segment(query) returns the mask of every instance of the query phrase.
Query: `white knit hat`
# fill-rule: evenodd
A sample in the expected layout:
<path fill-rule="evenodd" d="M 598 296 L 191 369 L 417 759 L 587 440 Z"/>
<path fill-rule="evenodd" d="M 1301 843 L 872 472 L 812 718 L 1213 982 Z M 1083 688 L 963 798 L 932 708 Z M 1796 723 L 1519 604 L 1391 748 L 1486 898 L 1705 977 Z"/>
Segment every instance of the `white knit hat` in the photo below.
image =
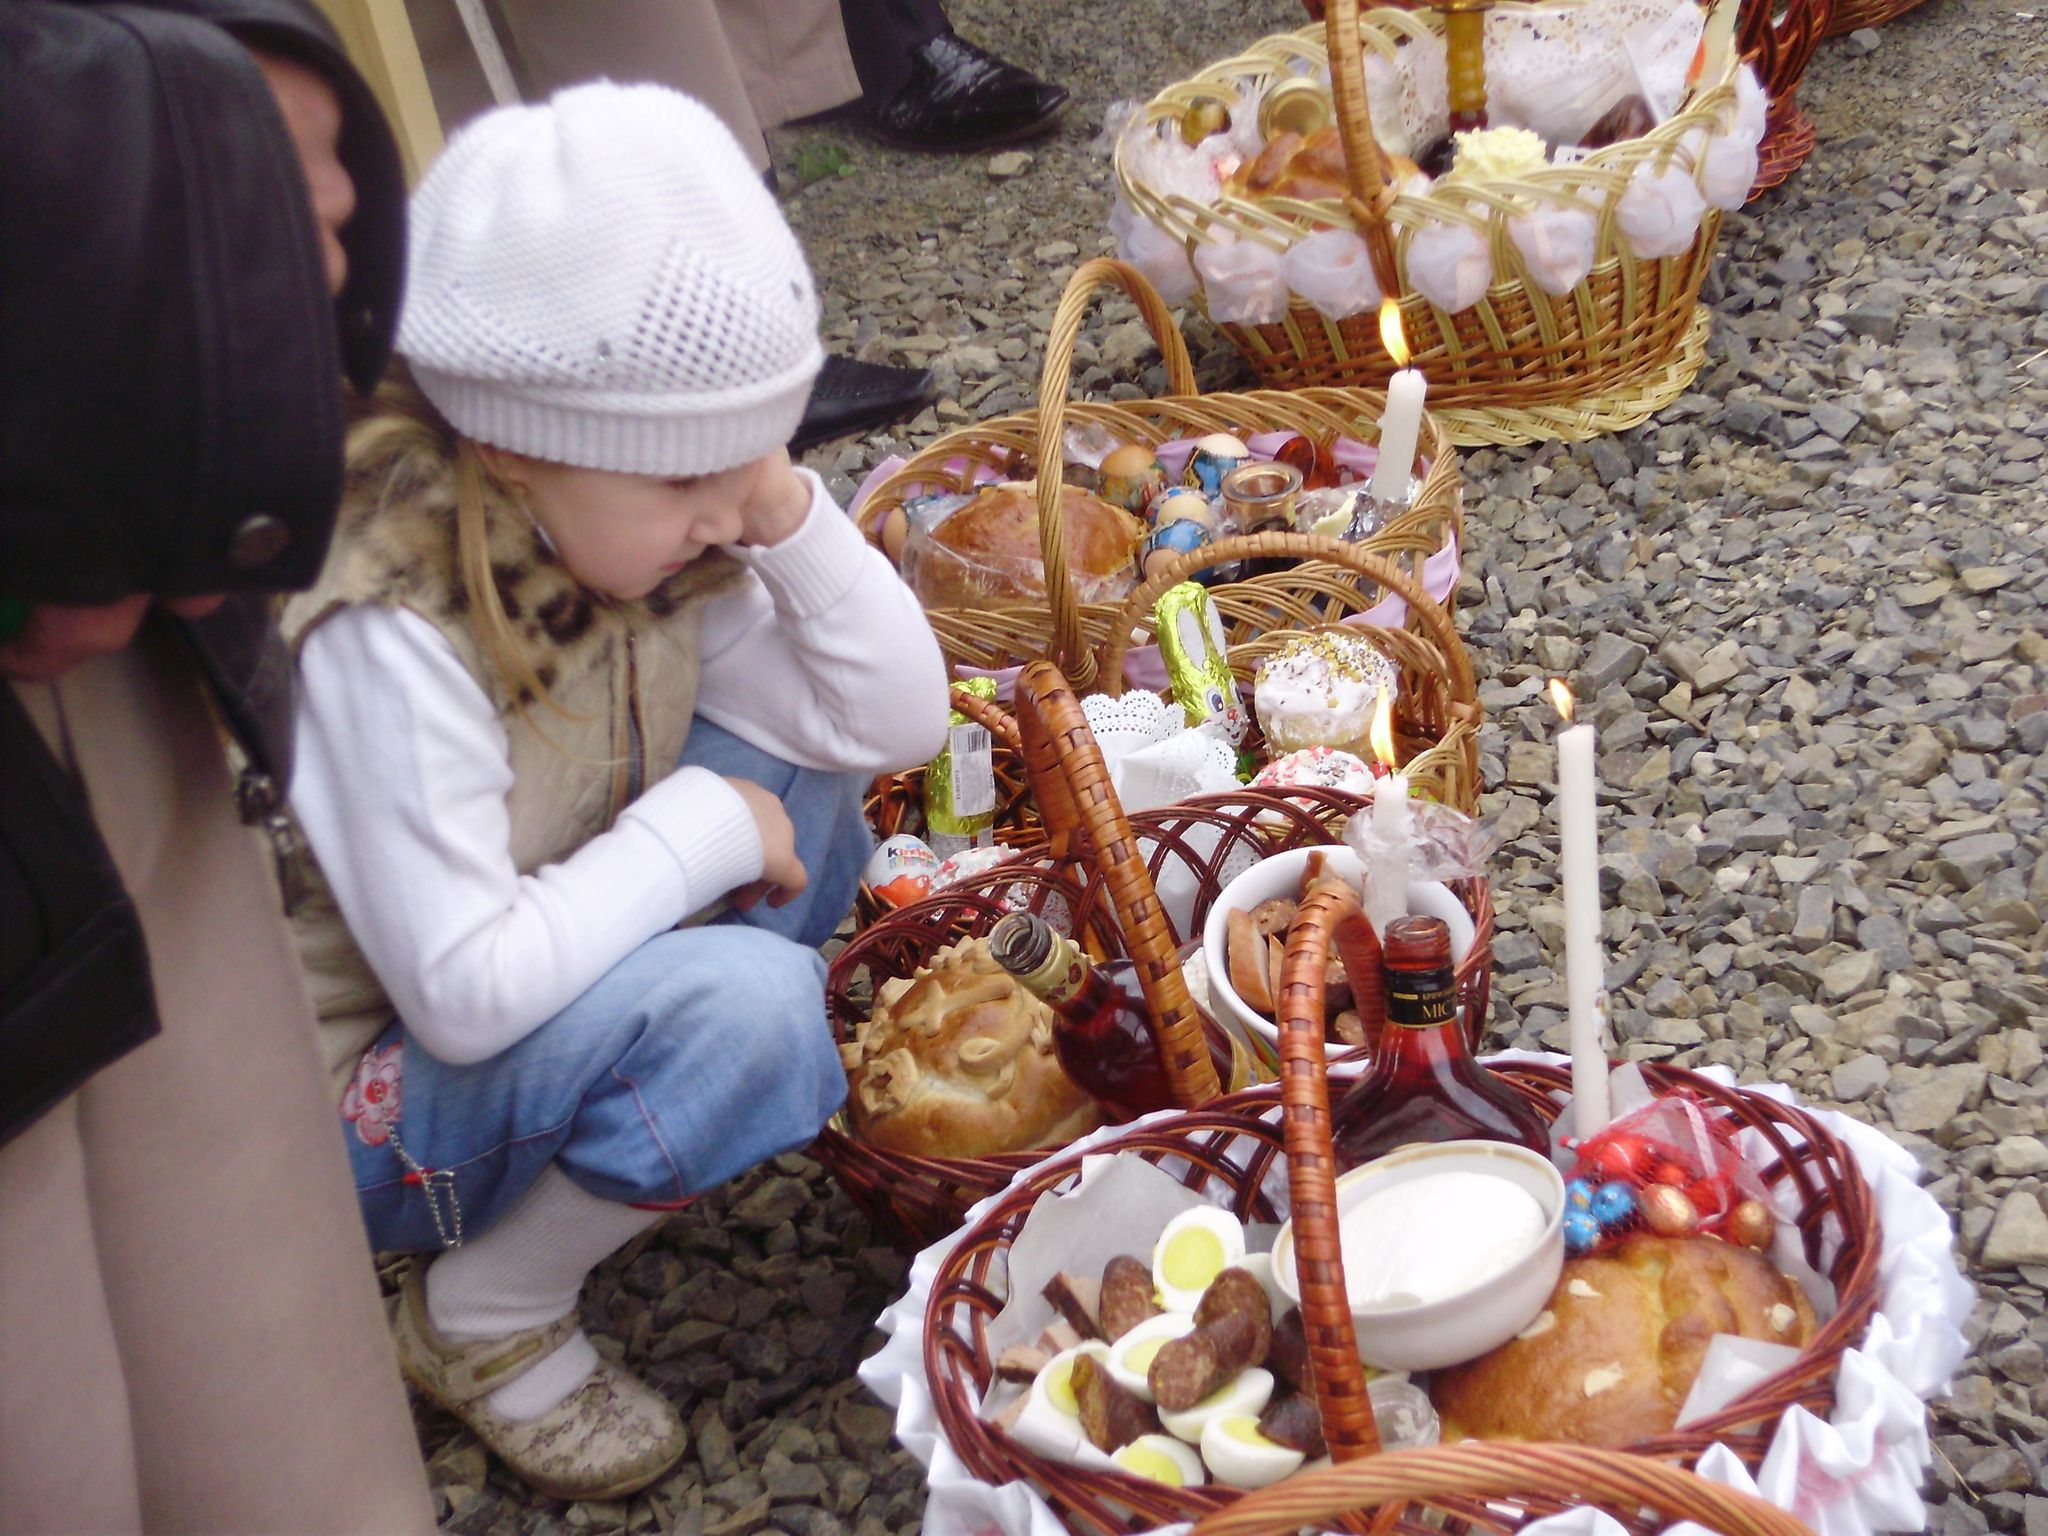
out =
<path fill-rule="evenodd" d="M 466 436 L 531 457 L 583 467 L 653 475 L 700 475 L 740 465 L 788 443 L 822 361 L 817 298 L 804 257 L 776 204 L 723 124 L 702 104 L 663 87 L 599 82 L 561 92 L 546 104 L 490 111 L 454 137 L 412 198 L 408 284 L 398 344 L 429 400 Z"/>

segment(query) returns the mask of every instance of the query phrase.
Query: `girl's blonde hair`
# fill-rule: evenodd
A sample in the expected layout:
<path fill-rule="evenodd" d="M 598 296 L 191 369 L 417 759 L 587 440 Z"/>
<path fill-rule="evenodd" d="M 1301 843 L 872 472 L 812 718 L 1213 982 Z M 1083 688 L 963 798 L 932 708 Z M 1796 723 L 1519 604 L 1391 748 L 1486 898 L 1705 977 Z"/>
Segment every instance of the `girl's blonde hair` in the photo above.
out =
<path fill-rule="evenodd" d="M 494 471 L 476 445 L 456 431 L 412 381 L 400 363 L 396 363 L 352 426 L 347 437 L 346 468 L 350 484 L 371 494 L 379 509 L 395 497 L 425 497 L 454 505 L 455 571 L 466 601 L 467 616 L 488 668 L 523 718 L 531 724 L 530 706 L 538 700 L 564 719 L 576 718 L 554 699 L 507 612 L 492 568 L 490 532 L 496 520 L 532 518 L 517 490 Z"/>

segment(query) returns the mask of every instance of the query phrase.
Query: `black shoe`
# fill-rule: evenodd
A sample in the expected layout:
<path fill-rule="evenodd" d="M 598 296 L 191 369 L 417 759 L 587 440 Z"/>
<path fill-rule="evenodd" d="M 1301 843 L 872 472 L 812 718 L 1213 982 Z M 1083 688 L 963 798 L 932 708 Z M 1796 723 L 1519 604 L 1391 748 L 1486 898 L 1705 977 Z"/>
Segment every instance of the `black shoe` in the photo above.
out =
<path fill-rule="evenodd" d="M 829 354 L 816 380 L 798 428 L 789 446 L 795 454 L 828 440 L 850 436 L 911 414 L 932 396 L 932 377 L 929 370 L 874 364 Z"/>
<path fill-rule="evenodd" d="M 1051 130 L 1068 103 L 1067 90 L 1044 82 L 948 30 L 925 42 L 911 54 L 911 81 L 888 102 L 869 105 L 864 122 L 875 138 L 899 147 L 936 151 L 970 152 L 1035 137 Z"/>

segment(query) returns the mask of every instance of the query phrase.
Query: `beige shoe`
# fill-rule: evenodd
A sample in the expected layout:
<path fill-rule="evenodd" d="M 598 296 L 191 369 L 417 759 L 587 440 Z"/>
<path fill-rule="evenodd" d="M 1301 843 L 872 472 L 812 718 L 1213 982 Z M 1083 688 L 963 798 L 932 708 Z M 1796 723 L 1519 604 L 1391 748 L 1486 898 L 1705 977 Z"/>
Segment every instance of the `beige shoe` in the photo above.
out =
<path fill-rule="evenodd" d="M 392 1322 L 403 1376 L 428 1399 L 464 1423 L 521 1478 L 544 1495 L 570 1500 L 619 1499 L 647 1487 L 674 1466 L 687 1449 L 687 1432 L 677 1412 L 667 1401 L 620 1366 L 604 1361 L 586 1382 L 560 1404 L 534 1420 L 512 1421 L 491 1410 L 483 1400 L 555 1351 L 575 1334 L 578 1325 L 574 1313 L 545 1326 L 494 1339 L 454 1342 L 437 1333 L 426 1311 L 423 1267 L 416 1267 L 404 1282 Z"/>

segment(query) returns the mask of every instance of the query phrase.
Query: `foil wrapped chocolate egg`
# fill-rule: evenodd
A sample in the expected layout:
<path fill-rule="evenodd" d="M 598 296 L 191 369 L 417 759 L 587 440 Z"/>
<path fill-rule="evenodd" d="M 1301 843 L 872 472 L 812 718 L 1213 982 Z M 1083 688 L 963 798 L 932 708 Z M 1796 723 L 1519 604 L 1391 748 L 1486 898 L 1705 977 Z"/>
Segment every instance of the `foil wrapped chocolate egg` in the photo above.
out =
<path fill-rule="evenodd" d="M 1589 1252 L 1602 1238 L 1601 1226 L 1588 1210 L 1567 1210 L 1561 1221 L 1562 1235 L 1568 1252 L 1575 1255 Z"/>
<path fill-rule="evenodd" d="M 1758 1249 L 1768 1248 L 1775 1234 L 1776 1218 L 1759 1200 L 1747 1199 L 1738 1203 L 1729 1214 L 1724 1225 L 1722 1234 L 1729 1242 Z"/>
<path fill-rule="evenodd" d="M 1699 1220 L 1697 1210 L 1683 1190 L 1667 1185 L 1652 1184 L 1640 1191 L 1639 1206 L 1645 1226 L 1656 1235 L 1667 1237 L 1691 1236 L 1698 1230 Z"/>
<path fill-rule="evenodd" d="M 1627 1222 L 1635 1213 L 1637 1206 L 1636 1192 L 1629 1184 L 1619 1181 L 1611 1181 L 1601 1185 L 1593 1192 L 1590 1203 L 1590 1211 L 1604 1227 L 1614 1227 Z"/>
<path fill-rule="evenodd" d="M 1227 131 L 1231 125 L 1230 112 L 1220 101 L 1210 99 L 1197 102 L 1182 115 L 1179 125 L 1182 141 L 1191 146 L 1197 145 L 1210 136 Z"/>
<path fill-rule="evenodd" d="M 1574 1178 L 1565 1184 L 1565 1193 L 1568 1210 L 1588 1211 L 1593 1205 L 1593 1185 L 1586 1180 Z"/>

